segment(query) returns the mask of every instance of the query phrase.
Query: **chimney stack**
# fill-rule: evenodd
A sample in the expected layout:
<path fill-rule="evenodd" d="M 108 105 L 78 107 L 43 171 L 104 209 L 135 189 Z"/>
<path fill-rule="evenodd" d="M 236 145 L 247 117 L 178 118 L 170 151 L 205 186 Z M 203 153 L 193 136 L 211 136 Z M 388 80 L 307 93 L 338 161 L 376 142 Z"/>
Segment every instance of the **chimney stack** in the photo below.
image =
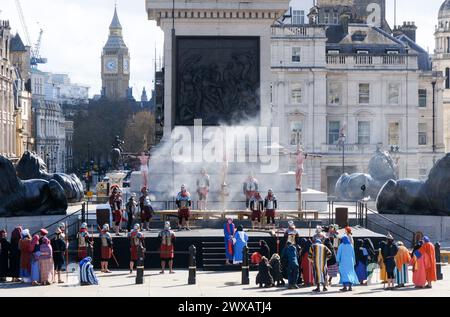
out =
<path fill-rule="evenodd" d="M 396 36 L 403 34 L 407 36 L 412 40 L 415 42 L 416 42 L 416 33 L 417 27 L 415 24 L 415 22 L 403 22 L 403 25 L 394 27 L 393 35 Z"/>

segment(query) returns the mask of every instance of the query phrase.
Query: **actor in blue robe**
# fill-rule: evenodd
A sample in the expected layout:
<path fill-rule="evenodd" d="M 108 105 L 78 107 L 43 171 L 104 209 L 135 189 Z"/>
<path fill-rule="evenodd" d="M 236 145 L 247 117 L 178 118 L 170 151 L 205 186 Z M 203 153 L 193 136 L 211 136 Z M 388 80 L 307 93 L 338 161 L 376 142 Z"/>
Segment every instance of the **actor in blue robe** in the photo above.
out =
<path fill-rule="evenodd" d="M 288 241 L 285 248 L 284 249 L 282 254 L 282 258 L 285 259 L 284 263 L 287 263 L 288 289 L 297 289 L 299 288 L 297 284 L 297 282 L 299 278 L 299 271 L 298 252 L 296 246 L 293 245 L 291 241 Z"/>
<path fill-rule="evenodd" d="M 338 265 L 339 263 L 340 283 L 345 287 L 340 291 L 352 291 L 352 286 L 359 284 L 358 278 L 355 271 L 355 266 L 356 262 L 354 250 L 350 240 L 347 236 L 343 236 L 342 241 L 338 249 L 337 259 Z"/>
<path fill-rule="evenodd" d="M 225 245 L 226 261 L 226 265 L 229 265 L 232 260 L 233 262 L 233 239 L 235 231 L 235 226 L 232 219 L 230 217 L 227 222 L 227 223 L 224 224 L 224 241 Z"/>
<path fill-rule="evenodd" d="M 360 239 L 356 241 L 355 246 L 355 253 L 356 263 L 355 270 L 358 277 L 359 283 L 365 285 L 367 281 L 368 277 L 368 270 L 367 272 L 368 260 L 369 254 L 367 249 L 364 246 L 364 240 Z"/>
<path fill-rule="evenodd" d="M 234 242 L 234 246 L 233 263 L 236 264 L 241 264 L 243 261 L 243 250 L 246 245 L 247 247 L 248 238 L 249 240 L 247 233 L 244 232 L 243 227 L 239 225 L 235 234 L 233 242 Z"/>

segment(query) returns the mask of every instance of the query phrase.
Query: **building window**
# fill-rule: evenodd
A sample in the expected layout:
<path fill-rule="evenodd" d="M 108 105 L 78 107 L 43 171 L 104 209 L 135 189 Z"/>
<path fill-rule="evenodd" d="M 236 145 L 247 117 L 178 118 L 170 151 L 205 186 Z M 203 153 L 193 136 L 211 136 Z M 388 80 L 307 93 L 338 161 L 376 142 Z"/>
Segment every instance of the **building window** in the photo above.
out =
<path fill-rule="evenodd" d="M 389 94 L 388 98 L 389 104 L 399 104 L 399 84 L 389 84 Z"/>
<path fill-rule="evenodd" d="M 368 121 L 359 121 L 358 124 L 358 144 L 370 144 L 370 122 Z"/>
<path fill-rule="evenodd" d="M 296 122 L 291 122 L 290 127 L 290 144 L 293 145 L 300 145 L 304 142 L 302 142 L 303 138 L 303 122 L 299 121 L 294 121 Z"/>
<path fill-rule="evenodd" d="M 330 22 L 330 13 L 327 11 L 325 11 L 324 16 L 324 24 L 329 24 Z"/>
<path fill-rule="evenodd" d="M 391 145 L 399 145 L 400 140 L 399 131 L 399 122 L 391 122 L 390 124 L 389 122 L 388 135 L 388 144 Z"/>
<path fill-rule="evenodd" d="M 328 144 L 338 144 L 340 135 L 340 122 L 338 121 L 330 121 L 328 125 Z"/>
<path fill-rule="evenodd" d="M 336 55 L 340 54 L 340 50 L 336 50 L 335 49 L 331 50 L 328 50 L 327 53 L 331 55 Z"/>
<path fill-rule="evenodd" d="M 419 145 L 427 145 L 427 124 L 425 123 L 419 123 L 418 130 L 418 141 Z"/>
<path fill-rule="evenodd" d="M 293 10 L 292 15 L 292 24 L 297 25 L 301 25 L 305 23 L 305 11 L 303 10 Z"/>
<path fill-rule="evenodd" d="M 360 84 L 359 85 L 359 103 L 362 104 L 369 104 L 370 100 L 370 84 L 364 83 Z"/>
<path fill-rule="evenodd" d="M 419 99 L 419 107 L 427 107 L 427 90 L 425 89 L 419 89 L 418 93 Z"/>
<path fill-rule="evenodd" d="M 294 85 L 291 91 L 291 103 L 294 104 L 301 104 L 302 102 L 302 89 L 298 85 Z"/>
<path fill-rule="evenodd" d="M 301 48 L 299 47 L 293 47 L 292 50 L 292 62 L 294 62 L 299 63 L 301 60 Z"/>
<path fill-rule="evenodd" d="M 387 50 L 387 55 L 398 55 L 399 53 L 399 51 L 397 50 Z"/>
<path fill-rule="evenodd" d="M 341 90 L 342 92 L 341 86 L 342 88 L 341 83 L 337 82 L 330 82 L 328 86 L 328 98 L 329 104 L 334 105 L 340 105 L 341 103 Z"/>
<path fill-rule="evenodd" d="M 339 24 L 339 16 L 338 12 L 334 11 L 333 14 L 333 19 L 332 23 L 336 25 Z"/>

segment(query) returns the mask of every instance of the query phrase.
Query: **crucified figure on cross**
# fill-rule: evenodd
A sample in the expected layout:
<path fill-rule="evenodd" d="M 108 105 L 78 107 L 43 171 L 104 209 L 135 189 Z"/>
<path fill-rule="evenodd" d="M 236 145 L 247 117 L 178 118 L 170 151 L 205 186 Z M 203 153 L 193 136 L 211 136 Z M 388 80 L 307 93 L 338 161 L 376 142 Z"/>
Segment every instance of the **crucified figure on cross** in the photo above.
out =
<path fill-rule="evenodd" d="M 302 148 L 298 148 L 297 152 L 296 165 L 296 190 L 298 191 L 302 191 L 302 179 L 304 171 L 304 163 L 306 160 L 308 156 L 308 154 L 303 152 Z"/>

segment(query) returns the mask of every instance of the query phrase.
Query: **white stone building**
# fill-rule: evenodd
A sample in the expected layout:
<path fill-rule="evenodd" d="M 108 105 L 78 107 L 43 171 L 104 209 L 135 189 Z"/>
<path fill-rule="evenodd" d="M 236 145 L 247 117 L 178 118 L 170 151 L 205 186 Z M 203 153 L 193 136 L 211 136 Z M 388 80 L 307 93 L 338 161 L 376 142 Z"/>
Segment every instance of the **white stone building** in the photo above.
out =
<path fill-rule="evenodd" d="M 18 34 L 12 36 L 9 22 L 0 20 L 0 154 L 16 161 L 23 152 L 31 147 L 33 142 L 31 135 L 31 95 L 28 81 L 30 76 L 29 71 L 29 66 L 30 52 L 28 47 L 25 47 Z"/>
<path fill-rule="evenodd" d="M 445 81 L 443 89 L 443 93 L 444 121 L 444 127 L 446 151 L 450 151 L 450 0 L 445 0 L 441 6 L 438 15 L 438 23 L 435 30 L 435 38 L 436 42 L 435 46 L 435 50 L 433 58 L 433 68 L 435 71 L 439 71 L 443 73 L 445 77 Z"/>
<path fill-rule="evenodd" d="M 338 24 L 280 25 L 272 28 L 272 60 L 273 88 L 272 97 L 273 125 L 281 128 L 281 143 L 295 149 L 299 142 L 306 151 L 324 155 L 321 159 L 309 159 L 306 168 L 306 186 L 333 194 L 335 182 L 342 173 L 344 161 L 345 172 L 367 172 L 368 162 L 377 147 L 381 145 L 385 150 L 393 149 L 393 155 L 399 165 L 399 177 L 404 178 L 425 178 L 435 159 L 441 158 L 445 150 L 442 98 L 443 77 L 441 73 L 432 72 L 428 54 L 415 43 L 415 27 L 410 23 L 398 28 L 391 34 L 378 27 L 360 23 L 353 23 L 349 17 L 340 16 Z M 345 140 L 344 152 L 340 143 Z"/>
<path fill-rule="evenodd" d="M 51 78 L 48 73 L 42 72 L 36 69 L 32 69 L 32 76 L 33 104 L 35 144 L 35 149 L 38 155 L 40 155 L 47 165 L 49 172 L 65 172 L 65 161 L 66 149 L 65 144 L 66 140 L 65 125 L 65 119 L 62 110 L 61 105 L 56 97 L 57 95 L 57 90 L 49 79 Z"/>

